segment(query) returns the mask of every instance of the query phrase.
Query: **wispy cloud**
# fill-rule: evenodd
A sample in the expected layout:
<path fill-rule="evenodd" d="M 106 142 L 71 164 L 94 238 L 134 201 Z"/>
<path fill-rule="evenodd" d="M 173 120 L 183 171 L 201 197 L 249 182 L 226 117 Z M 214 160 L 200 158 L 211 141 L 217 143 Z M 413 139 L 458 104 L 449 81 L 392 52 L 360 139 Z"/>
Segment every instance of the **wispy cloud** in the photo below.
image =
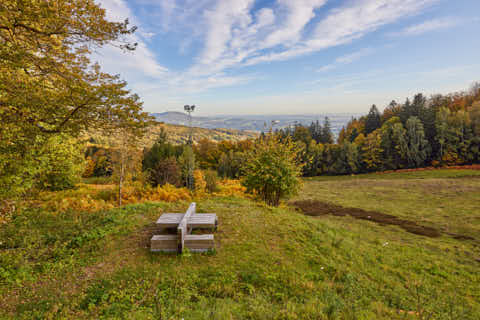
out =
<path fill-rule="evenodd" d="M 320 72 L 324 72 L 329 71 L 338 67 L 342 65 L 345 65 L 350 64 L 366 56 L 370 55 L 374 53 L 374 50 L 371 48 L 364 48 L 362 49 L 357 51 L 337 58 L 334 62 L 321 67 L 316 71 Z"/>
<path fill-rule="evenodd" d="M 462 23 L 460 19 L 449 17 L 445 17 L 447 18 L 442 18 L 434 19 L 422 22 L 422 23 L 410 26 L 398 32 L 389 33 L 392 36 L 411 36 L 423 34 L 429 32 L 451 28 L 456 26 Z"/>
<path fill-rule="evenodd" d="M 117 21 L 129 17 L 132 22 L 139 26 L 139 33 L 132 39 L 140 45 L 133 54 L 125 55 L 113 48 L 102 51 L 102 65 L 107 66 L 110 72 L 120 73 L 129 79 L 144 76 L 152 78 L 137 82 L 137 86 L 143 92 L 166 96 L 186 94 L 222 87 L 243 84 L 255 78 L 259 75 L 238 75 L 237 71 L 243 67 L 269 62 L 285 60 L 312 53 L 336 46 L 349 43 L 400 19 L 417 13 L 440 0 L 354 0 L 319 15 L 328 0 L 277 0 L 271 5 L 253 10 L 256 0 L 135 0 L 141 3 L 147 3 L 159 10 L 150 14 L 158 20 L 158 29 L 152 28 L 152 18 L 148 21 L 150 29 L 145 28 L 129 8 L 126 0 L 100 0 L 101 5 L 106 8 L 110 19 Z M 178 50 L 183 53 L 190 47 L 201 45 L 191 65 L 183 70 L 168 70 L 162 65 L 149 47 L 153 41 L 149 40 L 153 35 L 152 30 L 156 32 L 180 32 L 187 35 L 178 41 Z M 371 48 L 367 48 L 336 59 L 332 64 L 322 67 L 323 71 L 353 62 L 373 52 Z M 143 83 L 145 87 L 140 87 L 138 83 Z"/>
<path fill-rule="evenodd" d="M 93 55 L 93 59 L 99 61 L 104 68 L 109 72 L 122 75 L 123 77 L 136 78 L 139 72 L 147 76 L 154 77 L 163 77 L 168 70 L 158 62 L 152 50 L 150 50 L 146 42 L 153 34 L 143 28 L 139 20 L 134 15 L 124 0 L 101 0 L 100 4 L 106 11 L 107 19 L 111 21 L 122 21 L 128 18 L 131 23 L 139 28 L 137 32 L 127 40 L 138 44 L 137 49 L 132 53 L 126 53 L 116 47 L 108 46 L 103 48 L 98 52 Z"/>

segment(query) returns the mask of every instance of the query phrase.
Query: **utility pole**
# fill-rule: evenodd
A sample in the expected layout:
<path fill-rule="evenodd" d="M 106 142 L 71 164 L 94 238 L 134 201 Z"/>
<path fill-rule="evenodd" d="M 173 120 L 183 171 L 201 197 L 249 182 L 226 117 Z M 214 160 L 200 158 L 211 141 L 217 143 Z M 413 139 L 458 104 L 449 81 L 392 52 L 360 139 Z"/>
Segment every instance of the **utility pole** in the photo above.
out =
<path fill-rule="evenodd" d="M 195 109 L 196 106 L 194 105 L 185 105 L 184 108 L 184 110 L 188 113 L 189 117 L 189 138 L 188 143 L 191 145 L 193 145 L 193 136 L 192 117 L 192 113 Z"/>
<path fill-rule="evenodd" d="M 192 117 L 192 113 L 195 109 L 195 105 L 186 105 L 185 104 L 184 109 L 188 114 L 189 118 L 189 130 L 188 147 L 186 148 L 190 148 L 190 150 L 189 157 L 193 157 L 192 158 L 187 160 L 187 173 L 186 182 L 187 186 L 190 190 L 194 190 L 195 187 L 194 183 L 194 167 L 195 163 L 193 149 L 193 134 Z"/>

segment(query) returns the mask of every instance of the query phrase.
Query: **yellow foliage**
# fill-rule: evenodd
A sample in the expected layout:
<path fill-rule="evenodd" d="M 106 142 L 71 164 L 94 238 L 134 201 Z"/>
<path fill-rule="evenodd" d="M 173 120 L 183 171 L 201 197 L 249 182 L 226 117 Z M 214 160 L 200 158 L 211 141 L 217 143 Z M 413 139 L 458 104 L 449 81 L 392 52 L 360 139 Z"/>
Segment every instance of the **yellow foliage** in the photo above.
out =
<path fill-rule="evenodd" d="M 202 195 L 205 193 L 206 187 L 206 182 L 204 178 L 203 172 L 200 170 L 195 170 L 194 173 L 195 191 L 197 195 Z"/>
<path fill-rule="evenodd" d="M 51 212 L 63 212 L 69 210 L 92 212 L 114 208 L 118 202 L 118 189 L 113 185 L 96 185 L 80 184 L 76 189 L 56 192 L 44 192 L 39 195 L 38 199 L 33 202 L 33 204 Z M 155 187 L 144 187 L 140 185 L 128 186 L 124 187 L 122 191 L 122 203 L 129 204 L 153 201 L 157 201 L 174 202 L 183 200 L 188 201 L 192 199 L 189 189 L 184 188 L 180 188 L 167 184 L 167 185 Z"/>
<path fill-rule="evenodd" d="M 37 199 L 24 205 L 37 206 L 53 213 L 58 213 L 70 210 L 85 212 L 92 212 L 111 209 L 117 206 L 118 202 L 118 188 L 114 185 L 105 185 L 79 184 L 76 189 L 52 192 L 48 191 L 40 193 Z M 181 201 L 191 201 L 193 197 L 192 193 L 186 188 L 178 188 L 169 184 L 162 186 L 152 187 L 143 185 L 139 183 L 133 185 L 125 186 L 122 190 L 122 204 L 129 204 L 156 201 L 174 202 Z M 201 171 L 196 172 L 196 181 L 200 182 L 199 187 L 203 191 L 195 193 L 195 199 L 202 199 L 211 196 L 233 196 L 246 197 L 246 189 L 241 185 L 239 180 L 232 180 L 226 179 L 219 182 L 218 187 L 218 191 L 212 194 L 205 192 L 205 182 Z M 0 214 L 0 223 L 3 221 Z"/>
<path fill-rule="evenodd" d="M 86 163 L 85 169 L 82 175 L 82 177 L 86 178 L 91 177 L 92 177 L 94 172 L 95 166 L 95 162 L 92 158 L 88 157 Z"/>
<path fill-rule="evenodd" d="M 214 194 L 214 195 L 227 196 L 236 196 L 245 197 L 246 195 L 246 187 L 242 186 L 239 180 L 227 179 L 225 179 L 219 182 L 219 191 L 215 193 Z"/>

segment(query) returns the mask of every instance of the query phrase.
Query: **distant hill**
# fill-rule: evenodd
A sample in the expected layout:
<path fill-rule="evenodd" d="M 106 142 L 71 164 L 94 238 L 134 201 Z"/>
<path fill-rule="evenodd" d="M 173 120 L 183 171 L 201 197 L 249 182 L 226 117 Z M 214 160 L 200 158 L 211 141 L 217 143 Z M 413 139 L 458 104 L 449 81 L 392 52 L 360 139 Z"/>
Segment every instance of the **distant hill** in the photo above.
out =
<path fill-rule="evenodd" d="M 189 132 L 189 127 L 183 125 L 179 125 L 162 123 L 157 123 L 149 128 L 147 133 L 139 144 L 139 148 L 147 147 L 151 147 L 158 137 L 160 132 L 163 128 L 167 134 L 167 137 L 170 142 L 174 144 L 182 144 L 188 142 Z M 226 140 L 233 141 L 237 141 L 255 138 L 259 135 L 257 132 L 249 131 L 244 131 L 232 129 L 212 129 L 193 127 L 193 141 L 197 142 L 205 138 L 209 140 L 218 142 Z M 92 138 L 96 145 L 113 146 L 116 144 L 113 137 L 96 131 L 91 130 L 91 131 L 84 133 L 83 138 L 88 139 Z"/>
<path fill-rule="evenodd" d="M 272 121 L 278 121 L 274 128 L 283 128 L 294 125 L 297 123 L 307 125 L 316 120 L 323 122 L 325 115 L 329 117 L 334 134 L 337 135 L 340 130 L 350 120 L 352 116 L 358 116 L 358 114 L 325 114 L 321 115 L 235 115 L 205 116 L 192 116 L 192 125 L 196 127 L 212 129 L 223 128 L 239 130 L 246 130 L 259 132 L 264 131 L 270 127 Z M 161 113 L 152 113 L 158 121 L 171 124 L 184 125 L 188 125 L 188 115 L 181 112 L 165 112 Z"/>
<path fill-rule="evenodd" d="M 254 138 L 258 137 L 258 132 L 244 131 L 232 129 L 212 129 L 196 127 L 193 127 L 193 141 L 196 142 L 206 138 L 206 139 L 218 142 L 226 140 L 233 141 L 237 141 Z M 159 132 L 163 128 L 167 133 L 169 141 L 175 144 L 181 144 L 188 141 L 190 127 L 183 125 L 159 123 L 159 124 L 150 128 L 146 138 L 145 145 L 152 145 L 158 136 Z"/>

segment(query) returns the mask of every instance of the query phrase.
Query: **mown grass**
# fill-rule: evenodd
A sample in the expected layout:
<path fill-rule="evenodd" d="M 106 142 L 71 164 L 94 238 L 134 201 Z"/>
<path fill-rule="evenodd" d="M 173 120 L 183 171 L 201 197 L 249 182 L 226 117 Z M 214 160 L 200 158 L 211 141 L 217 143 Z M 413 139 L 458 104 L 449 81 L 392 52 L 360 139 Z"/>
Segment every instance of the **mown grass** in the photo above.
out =
<path fill-rule="evenodd" d="M 480 179 L 473 178 L 474 171 L 457 173 L 465 178 L 451 179 L 451 174 L 435 172 L 428 176 L 404 179 L 392 174 L 365 177 L 319 178 L 306 180 L 300 199 L 313 199 L 392 214 L 471 235 L 477 240 L 458 240 L 446 233 L 437 239 L 415 235 L 393 226 L 384 226 L 350 217 L 321 216 L 317 218 L 305 216 L 289 207 L 272 208 L 244 199 L 233 197 L 218 197 L 197 202 L 198 212 L 217 212 L 220 222 L 216 235 L 217 251 L 209 254 L 151 254 L 148 248 L 148 240 L 155 231 L 153 221 L 163 212 L 182 212 L 189 203 L 151 203 L 92 213 L 69 212 L 58 214 L 35 209 L 26 210 L 0 229 L 0 317 L 29 319 L 60 318 L 186 319 L 478 319 L 480 312 L 480 259 L 478 223 L 479 219 Z M 459 189 L 463 192 L 450 193 Z"/>

